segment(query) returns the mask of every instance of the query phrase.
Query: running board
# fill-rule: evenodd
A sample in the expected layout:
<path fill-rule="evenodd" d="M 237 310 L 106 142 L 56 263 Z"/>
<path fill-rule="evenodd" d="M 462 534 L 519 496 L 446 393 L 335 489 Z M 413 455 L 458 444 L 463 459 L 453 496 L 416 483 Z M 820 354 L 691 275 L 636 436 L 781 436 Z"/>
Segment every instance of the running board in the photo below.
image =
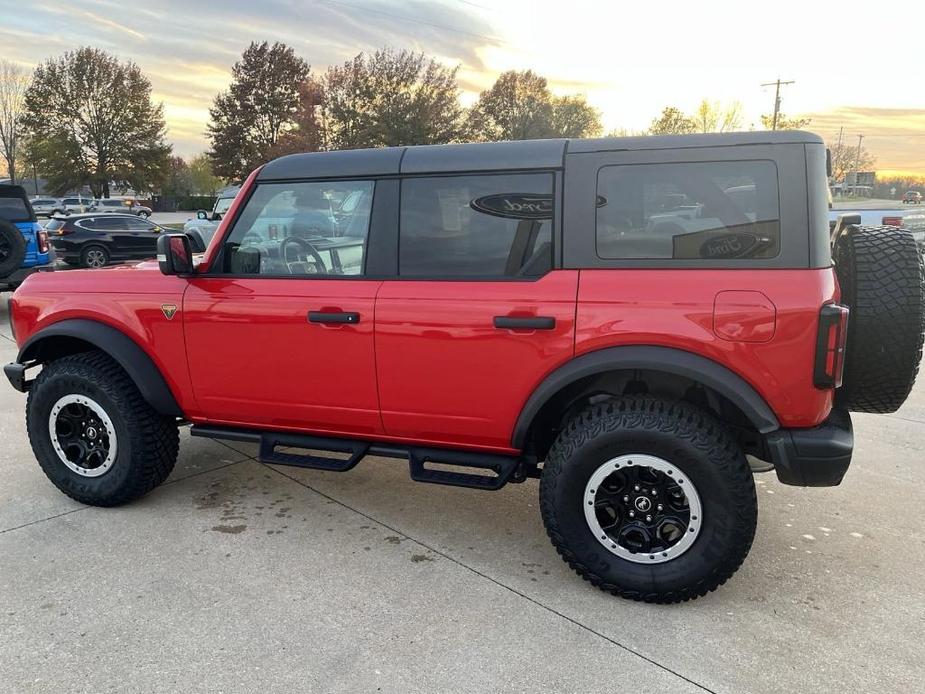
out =
<path fill-rule="evenodd" d="M 321 437 L 273 431 L 257 431 L 198 425 L 192 425 L 190 434 L 194 436 L 254 443 L 259 445 L 258 460 L 263 463 L 340 472 L 351 470 L 367 455 L 408 459 L 410 479 L 421 482 L 496 491 L 509 482 L 521 482 L 531 474 L 520 457 L 447 449 L 399 446 L 386 443 L 380 444 L 352 439 Z M 292 450 L 301 448 L 304 452 Z"/>

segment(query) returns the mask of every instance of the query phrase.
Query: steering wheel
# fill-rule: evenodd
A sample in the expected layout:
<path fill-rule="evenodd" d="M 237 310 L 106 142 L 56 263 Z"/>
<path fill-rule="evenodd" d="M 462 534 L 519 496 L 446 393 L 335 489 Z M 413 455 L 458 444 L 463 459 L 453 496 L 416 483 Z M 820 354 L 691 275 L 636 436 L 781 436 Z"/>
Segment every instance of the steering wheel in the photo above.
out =
<path fill-rule="evenodd" d="M 328 270 L 322 258 L 315 247 L 309 242 L 302 238 L 294 236 L 288 236 L 280 244 L 280 253 L 283 261 L 289 264 L 287 253 L 287 247 L 290 245 L 297 245 L 304 251 L 306 256 L 311 256 L 316 267 L 317 274 L 327 274 Z M 294 262 L 298 262 L 298 258 Z"/>

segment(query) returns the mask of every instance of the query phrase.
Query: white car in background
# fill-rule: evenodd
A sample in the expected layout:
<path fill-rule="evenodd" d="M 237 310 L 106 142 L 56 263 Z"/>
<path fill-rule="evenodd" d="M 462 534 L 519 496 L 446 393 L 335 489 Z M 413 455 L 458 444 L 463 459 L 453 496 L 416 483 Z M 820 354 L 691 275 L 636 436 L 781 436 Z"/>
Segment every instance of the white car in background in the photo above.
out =
<path fill-rule="evenodd" d="M 30 202 L 36 216 L 46 216 L 50 218 L 54 214 L 60 203 L 59 199 L 44 197 L 38 197 L 31 200 Z"/>

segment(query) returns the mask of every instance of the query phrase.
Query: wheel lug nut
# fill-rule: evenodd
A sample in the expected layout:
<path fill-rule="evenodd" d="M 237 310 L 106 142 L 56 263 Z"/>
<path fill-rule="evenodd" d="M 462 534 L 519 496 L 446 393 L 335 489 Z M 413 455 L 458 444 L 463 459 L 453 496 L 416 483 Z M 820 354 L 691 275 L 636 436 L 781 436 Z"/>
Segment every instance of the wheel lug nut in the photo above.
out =
<path fill-rule="evenodd" d="M 624 502 L 629 502 L 629 498 L 628 496 L 624 496 L 623 499 Z"/>
<path fill-rule="evenodd" d="M 639 485 L 635 485 L 634 488 L 635 491 L 639 491 L 640 490 L 640 486 Z"/>
<path fill-rule="evenodd" d="M 663 506 L 660 504 L 657 505 L 657 510 L 660 511 L 664 510 L 663 509 Z"/>
<path fill-rule="evenodd" d="M 628 515 L 631 517 L 635 517 L 635 512 L 632 510 L 630 510 Z"/>
<path fill-rule="evenodd" d="M 657 496 L 657 490 L 653 489 L 652 490 L 651 492 L 652 496 Z"/>
<path fill-rule="evenodd" d="M 649 522 L 653 521 L 652 520 L 652 516 L 651 515 L 647 515 L 646 517 L 646 521 Z"/>

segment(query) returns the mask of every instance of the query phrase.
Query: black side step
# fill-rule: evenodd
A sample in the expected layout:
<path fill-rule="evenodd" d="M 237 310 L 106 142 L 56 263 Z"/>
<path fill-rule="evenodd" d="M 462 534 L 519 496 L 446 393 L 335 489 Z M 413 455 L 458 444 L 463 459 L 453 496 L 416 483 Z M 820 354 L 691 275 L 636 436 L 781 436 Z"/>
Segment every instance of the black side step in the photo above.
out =
<path fill-rule="evenodd" d="M 410 448 L 409 453 L 409 469 L 411 478 L 416 481 L 489 490 L 497 490 L 504 486 L 517 467 L 518 459 L 506 456 L 448 450 L 421 448 Z M 436 463 L 449 466 L 458 466 L 492 471 L 494 476 L 488 475 L 432 469 L 424 467 L 427 462 Z"/>
<path fill-rule="evenodd" d="M 390 443 L 378 443 L 351 439 L 320 437 L 280 432 L 238 429 L 203 425 L 193 425 L 190 432 L 193 436 L 249 442 L 259 444 L 258 460 L 265 463 L 342 472 L 352 469 L 367 455 L 395 458 L 408 458 L 410 476 L 415 481 L 496 491 L 510 481 L 522 482 L 529 472 L 521 467 L 522 459 L 517 457 L 457 450 L 419 447 L 404 447 Z M 307 453 L 279 452 L 278 447 L 309 449 L 350 455 L 336 458 Z M 484 470 L 491 474 L 436 469 L 425 466 L 428 463 L 446 466 Z"/>
<path fill-rule="evenodd" d="M 307 468 L 342 472 L 352 469 L 366 454 L 370 445 L 362 441 L 326 438 L 271 432 L 266 432 L 261 435 L 258 459 L 264 463 L 286 465 Z M 350 454 L 349 458 L 333 458 L 305 453 L 277 452 L 276 447 L 291 447 Z"/>

